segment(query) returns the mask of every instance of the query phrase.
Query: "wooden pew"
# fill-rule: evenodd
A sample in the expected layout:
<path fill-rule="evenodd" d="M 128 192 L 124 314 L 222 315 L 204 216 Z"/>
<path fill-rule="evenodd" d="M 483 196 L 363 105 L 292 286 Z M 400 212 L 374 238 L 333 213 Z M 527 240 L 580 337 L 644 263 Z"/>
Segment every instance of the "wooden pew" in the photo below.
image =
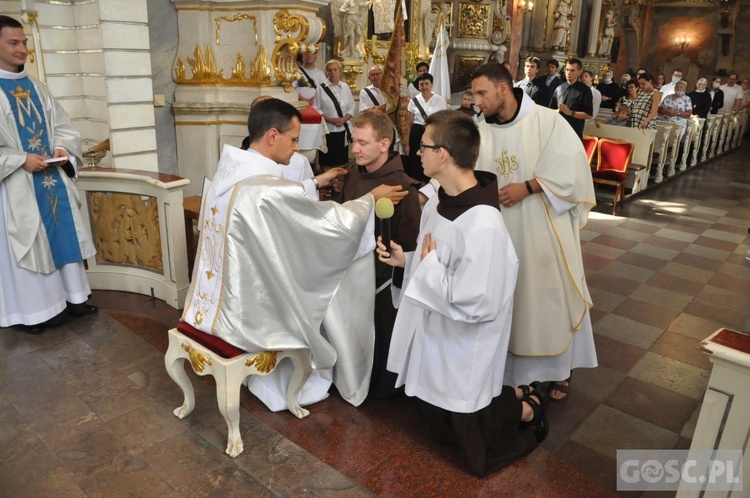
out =
<path fill-rule="evenodd" d="M 631 164 L 628 170 L 628 179 L 625 188 L 630 190 L 628 196 L 645 189 L 648 181 L 648 168 L 651 163 L 653 152 L 653 148 L 656 131 L 652 130 L 642 130 L 633 128 L 607 125 L 602 124 L 598 128 L 595 123 L 586 123 L 584 130 L 585 135 L 629 141 L 634 143 L 634 149 Z"/>

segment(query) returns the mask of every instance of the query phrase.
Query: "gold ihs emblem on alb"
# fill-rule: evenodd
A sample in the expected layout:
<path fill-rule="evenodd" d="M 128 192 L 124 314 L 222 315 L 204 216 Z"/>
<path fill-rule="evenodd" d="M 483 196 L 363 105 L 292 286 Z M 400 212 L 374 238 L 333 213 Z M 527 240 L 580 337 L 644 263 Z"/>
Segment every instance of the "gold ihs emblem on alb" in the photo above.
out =
<path fill-rule="evenodd" d="M 507 180 L 513 172 L 517 170 L 519 166 L 515 155 L 511 155 L 506 149 L 500 154 L 502 155 L 494 160 L 498 163 L 498 167 L 496 169 L 499 175 L 501 175 Z"/>

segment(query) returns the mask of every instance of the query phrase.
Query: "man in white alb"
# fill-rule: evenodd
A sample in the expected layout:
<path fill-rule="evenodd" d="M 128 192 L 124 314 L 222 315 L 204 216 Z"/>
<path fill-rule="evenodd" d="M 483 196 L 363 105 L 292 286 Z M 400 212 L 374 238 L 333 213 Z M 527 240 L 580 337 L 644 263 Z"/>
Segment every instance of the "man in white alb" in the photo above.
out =
<path fill-rule="evenodd" d="M 71 179 L 76 176 L 76 165 L 82 163 L 80 136 L 65 112 L 43 83 L 27 75 L 24 65 L 28 55 L 27 38 L 19 21 L 7 16 L 0 16 L 0 108 L 3 117 L 0 121 L 0 273 L 0 327 L 20 325 L 30 334 L 40 334 L 47 328 L 62 325 L 69 314 L 75 317 L 96 313 L 99 309 L 85 303 L 90 291 L 83 260 L 95 254 L 95 248 L 80 213 L 78 192 Z"/>
<path fill-rule="evenodd" d="M 508 360 L 506 366 L 506 385 L 526 384 L 536 379 L 552 381 L 549 397 L 554 400 L 566 399 L 571 369 L 597 366 L 589 309 L 592 305 L 584 274 L 579 231 L 586 225 L 589 211 L 595 204 L 592 178 L 584 150 L 572 129 L 558 112 L 538 106 L 519 89 L 513 89 L 510 76 L 499 64 L 487 64 L 474 71 L 471 82 L 476 104 L 483 112 L 486 121 L 479 123 L 481 146 L 476 169 L 496 172 L 500 186 L 499 197 L 504 219 L 520 262 L 515 298 Z"/>

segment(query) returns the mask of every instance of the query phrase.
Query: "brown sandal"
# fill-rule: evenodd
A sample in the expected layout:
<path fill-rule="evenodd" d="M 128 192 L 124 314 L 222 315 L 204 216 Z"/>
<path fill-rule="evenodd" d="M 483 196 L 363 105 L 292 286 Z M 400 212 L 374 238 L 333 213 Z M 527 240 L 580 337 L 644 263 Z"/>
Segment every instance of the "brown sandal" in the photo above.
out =
<path fill-rule="evenodd" d="M 572 376 L 567 379 L 562 381 L 551 381 L 549 387 L 549 401 L 554 402 L 559 402 L 566 401 L 569 396 L 569 391 L 571 379 Z M 557 398 L 554 397 L 550 394 L 554 391 L 556 391 L 564 394 L 564 396 Z M 564 381 L 568 384 L 563 384 Z"/>

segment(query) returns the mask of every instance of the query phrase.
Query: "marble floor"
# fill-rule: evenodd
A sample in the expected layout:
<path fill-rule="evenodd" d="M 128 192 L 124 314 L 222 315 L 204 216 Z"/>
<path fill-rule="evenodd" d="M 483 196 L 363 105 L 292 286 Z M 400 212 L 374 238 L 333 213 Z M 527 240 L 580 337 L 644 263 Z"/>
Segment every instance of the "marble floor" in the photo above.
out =
<path fill-rule="evenodd" d="M 451 449 L 432 443 L 410 400 L 368 401 L 358 408 L 347 405 L 335 392 L 325 401 L 312 407 L 308 419 L 298 420 L 288 413 L 270 413 L 243 389 L 241 427 L 246 451 L 235 460 L 224 455 L 226 427 L 216 407 L 212 380 L 193 375 L 198 407 L 187 419 L 179 420 L 170 412 L 182 403 L 181 393 L 164 371 L 165 331 L 175 325 L 180 314 L 159 301 L 128 293 L 96 291 L 91 301 L 102 308 L 98 316 L 69 320 L 68 324 L 35 337 L 11 328 L 0 331 L 0 495 L 12 497 L 81 496 L 347 496 L 459 496 L 600 497 L 616 495 L 616 449 L 689 447 L 711 365 L 695 345 L 720 326 L 750 331 L 750 262 L 744 258 L 750 224 L 750 141 L 741 148 L 669 180 L 656 189 L 628 201 L 614 218 L 608 205 L 599 206 L 582 234 L 584 261 L 595 308 L 592 312 L 600 367 L 575 372 L 570 400 L 550 406 L 551 433 L 546 441 L 527 458 L 483 480 L 467 473 Z"/>

